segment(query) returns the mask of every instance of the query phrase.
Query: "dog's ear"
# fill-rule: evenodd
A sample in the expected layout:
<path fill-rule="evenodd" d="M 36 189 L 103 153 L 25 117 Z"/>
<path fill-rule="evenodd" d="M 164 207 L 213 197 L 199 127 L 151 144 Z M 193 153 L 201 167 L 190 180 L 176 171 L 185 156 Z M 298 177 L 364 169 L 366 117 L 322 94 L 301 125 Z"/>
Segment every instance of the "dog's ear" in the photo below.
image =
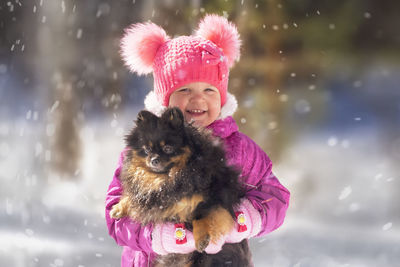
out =
<path fill-rule="evenodd" d="M 136 123 L 137 125 L 145 123 L 149 123 L 154 122 L 159 118 L 157 116 L 150 112 L 145 110 L 143 110 L 138 113 Z"/>
<path fill-rule="evenodd" d="M 179 108 L 173 107 L 175 108 L 170 108 L 165 111 L 162 115 L 161 119 L 164 121 L 168 122 L 169 125 L 176 129 L 181 128 L 183 127 L 184 123 L 184 117 L 182 112 Z"/>

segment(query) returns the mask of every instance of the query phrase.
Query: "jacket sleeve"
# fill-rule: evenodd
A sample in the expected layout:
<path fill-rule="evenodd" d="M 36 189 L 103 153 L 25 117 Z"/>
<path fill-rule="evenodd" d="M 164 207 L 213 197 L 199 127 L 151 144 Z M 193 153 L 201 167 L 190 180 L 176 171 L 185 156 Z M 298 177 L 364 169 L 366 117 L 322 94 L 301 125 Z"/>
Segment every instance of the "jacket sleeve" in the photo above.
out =
<path fill-rule="evenodd" d="M 127 246 L 136 251 L 153 252 L 151 245 L 151 234 L 154 227 L 150 224 L 142 227 L 141 224 L 133 221 L 127 217 L 124 217 L 120 219 L 112 219 L 109 214 L 112 206 L 119 202 L 122 194 L 122 186 L 119 178 L 122 167 L 124 154 L 126 150 L 124 150 L 121 154 L 116 171 L 115 172 L 112 180 L 107 192 L 106 199 L 105 217 L 109 233 L 110 236 L 115 239 L 116 243 L 121 246 Z"/>
<path fill-rule="evenodd" d="M 272 172 L 272 163 L 264 151 L 252 140 L 248 137 L 242 134 L 241 139 L 241 147 L 240 164 L 242 168 L 242 176 L 247 189 L 246 196 L 254 206 L 260 213 L 262 220 L 261 231 L 255 236 L 262 236 L 278 228 L 283 223 L 289 203 L 290 193 L 278 180 Z"/>

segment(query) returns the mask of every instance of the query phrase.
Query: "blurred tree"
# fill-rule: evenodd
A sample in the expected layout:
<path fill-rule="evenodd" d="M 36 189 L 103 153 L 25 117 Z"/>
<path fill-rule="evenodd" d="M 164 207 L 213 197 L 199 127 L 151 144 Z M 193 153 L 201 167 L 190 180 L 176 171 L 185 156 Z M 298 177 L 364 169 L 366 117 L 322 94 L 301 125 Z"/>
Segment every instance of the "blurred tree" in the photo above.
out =
<path fill-rule="evenodd" d="M 79 169 L 80 151 L 79 127 L 80 123 L 77 115 L 80 103 L 79 96 L 74 89 L 74 82 L 73 77 L 77 68 L 80 50 L 74 48 L 71 26 L 72 7 L 60 1 L 53 1 L 44 3 L 37 7 L 38 11 L 38 16 L 43 24 L 39 25 L 39 30 L 37 42 L 39 42 L 36 61 L 40 62 L 40 68 L 37 73 L 47 90 L 47 104 L 50 108 L 54 103 L 58 103 L 58 107 L 51 112 L 47 112 L 48 126 L 54 129 L 54 134 L 50 135 L 48 140 L 51 151 L 51 165 L 56 171 L 62 175 L 66 174 L 69 177 L 74 177 L 75 171 Z"/>
<path fill-rule="evenodd" d="M 38 0 L 26 2 L 14 1 L 2 2 L 0 6 L 0 57 L 7 57 L 13 46 L 13 62 L 7 63 L 9 70 L 24 74 L 27 92 L 37 90 L 41 100 L 35 104 L 47 108 L 48 129 L 54 128 L 54 134 L 48 140 L 52 154 L 52 162 L 57 170 L 72 176 L 79 167 L 80 148 L 79 129 L 87 117 L 93 114 L 114 114 L 124 105 L 129 104 L 128 96 L 132 90 L 126 87 L 130 79 L 134 85 L 138 81 L 136 76 L 129 73 L 119 56 L 119 42 L 125 28 L 131 23 L 150 20 L 164 27 L 170 36 L 189 34 L 197 27 L 199 19 L 206 13 L 215 13 L 223 15 L 238 25 L 243 43 L 241 60 L 231 71 L 229 89 L 238 97 L 239 109 L 235 116 L 243 131 L 253 138 L 277 161 L 283 148 L 294 138 L 292 134 L 320 121 L 329 110 L 329 106 L 324 104 L 327 89 L 324 83 L 326 72 L 347 66 L 361 71 L 372 57 L 382 57 L 398 63 L 399 55 L 398 47 L 400 40 L 397 11 L 400 7 L 400 2 L 387 0 L 380 1 L 366 0 L 347 1 L 309 0 L 290 1 L 278 0 L 176 0 L 158 1 L 154 0 L 88 1 L 46 1 Z M 382 107 L 375 108 L 383 116 Z M 35 88 L 30 88 L 32 84 L 40 84 Z"/>
<path fill-rule="evenodd" d="M 265 0 L 209 1 L 205 0 L 202 4 L 205 8 L 205 13 L 222 13 L 237 24 L 243 41 L 242 57 L 231 73 L 230 89 L 237 96 L 240 109 L 234 116 L 242 122 L 241 129 L 255 139 L 275 160 L 279 160 L 282 149 L 294 138 L 293 134 L 325 118 L 324 113 L 329 112 L 329 106 L 324 104 L 326 86 L 323 83 L 326 73 L 336 71 L 344 66 L 351 66 L 361 72 L 365 66 L 363 58 L 379 55 L 398 56 L 399 30 L 392 26 L 399 20 L 395 10 L 399 10 L 400 4 L 384 0 L 382 5 L 375 1 L 319 1 L 305 0 L 293 2 L 273 0 Z M 385 51 L 376 51 L 381 48 L 385 46 Z"/>
<path fill-rule="evenodd" d="M 62 176 L 73 177 L 80 167 L 81 145 L 79 130 L 84 122 L 86 116 L 91 116 L 92 112 L 100 113 L 115 112 L 119 107 L 121 100 L 120 92 L 121 86 L 118 74 L 126 72 L 122 64 L 118 53 L 120 36 L 125 25 L 139 18 L 141 4 L 136 4 L 131 1 L 120 1 L 116 3 L 104 0 L 101 4 L 96 1 L 44 1 L 40 0 L 23 3 L 18 1 L 0 5 L 0 10 L 2 14 L 0 21 L 1 36 L 0 40 L 0 55 L 8 51 L 14 52 L 11 63 L 7 64 L 12 72 L 25 78 L 27 82 L 21 89 L 38 97 L 32 100 L 37 109 L 43 114 L 45 129 L 43 136 L 46 151 L 51 151 L 50 167 Z M 126 12 L 132 5 L 136 7 L 130 13 Z M 19 46 L 14 45 L 16 39 Z"/>

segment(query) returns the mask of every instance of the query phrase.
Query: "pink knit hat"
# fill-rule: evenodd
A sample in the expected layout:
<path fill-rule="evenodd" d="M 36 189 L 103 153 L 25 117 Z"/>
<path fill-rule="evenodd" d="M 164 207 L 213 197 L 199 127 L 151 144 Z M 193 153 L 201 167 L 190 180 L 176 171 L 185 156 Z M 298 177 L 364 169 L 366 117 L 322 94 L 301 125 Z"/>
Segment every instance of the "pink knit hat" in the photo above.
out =
<path fill-rule="evenodd" d="M 182 36 L 172 39 L 168 36 L 162 28 L 152 23 L 134 24 L 125 30 L 125 34 L 121 42 L 121 54 L 126 64 L 132 72 L 137 72 L 139 75 L 153 72 L 154 82 L 154 91 L 158 99 L 164 106 L 168 106 L 170 95 L 177 89 L 191 82 L 205 82 L 214 86 L 219 90 L 221 98 L 221 107 L 225 104 L 226 100 L 229 72 L 229 68 L 233 66 L 234 62 L 239 59 L 241 42 L 235 25 L 229 22 L 223 17 L 215 15 L 207 15 L 200 23 L 195 35 L 187 36 Z"/>

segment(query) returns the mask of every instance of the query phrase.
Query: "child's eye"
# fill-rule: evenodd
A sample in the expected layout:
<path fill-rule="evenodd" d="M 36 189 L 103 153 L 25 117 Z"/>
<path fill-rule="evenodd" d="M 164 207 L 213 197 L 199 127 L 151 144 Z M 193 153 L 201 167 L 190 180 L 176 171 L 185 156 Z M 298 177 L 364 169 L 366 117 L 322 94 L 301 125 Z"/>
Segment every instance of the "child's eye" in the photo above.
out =
<path fill-rule="evenodd" d="M 212 88 L 206 88 L 205 91 L 208 92 L 214 92 L 216 91 Z"/>
<path fill-rule="evenodd" d="M 181 88 L 183 89 L 179 89 L 178 92 L 183 92 L 181 93 L 189 92 L 189 89 L 187 88 Z"/>
<path fill-rule="evenodd" d="M 165 145 L 164 147 L 163 145 L 163 149 L 164 153 L 169 154 L 173 153 L 174 152 L 174 148 L 173 147 L 169 145 Z"/>

